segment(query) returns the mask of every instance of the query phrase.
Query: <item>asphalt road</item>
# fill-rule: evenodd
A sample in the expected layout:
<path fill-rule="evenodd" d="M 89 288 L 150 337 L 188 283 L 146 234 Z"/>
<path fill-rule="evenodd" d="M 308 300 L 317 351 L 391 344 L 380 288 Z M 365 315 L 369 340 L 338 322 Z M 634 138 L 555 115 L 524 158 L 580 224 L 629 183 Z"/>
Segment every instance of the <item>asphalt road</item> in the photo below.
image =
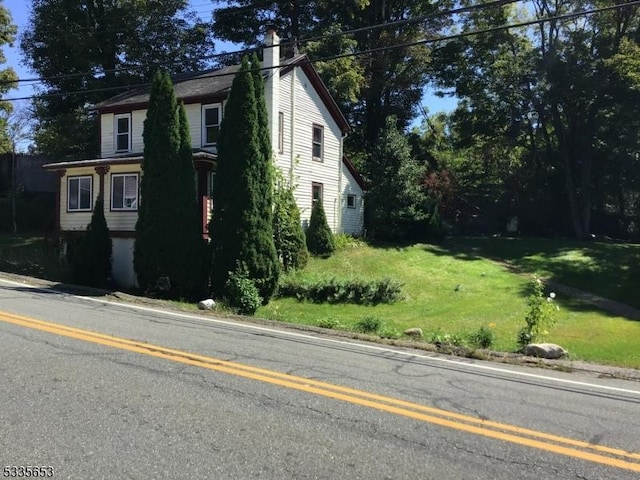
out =
<path fill-rule="evenodd" d="M 50 466 L 54 478 L 93 479 L 196 479 L 502 479 L 640 479 L 640 383 L 467 360 L 350 341 L 336 337 L 114 303 L 29 287 L 0 279 L 0 464 L 2 478 L 27 474 L 16 467 Z"/>

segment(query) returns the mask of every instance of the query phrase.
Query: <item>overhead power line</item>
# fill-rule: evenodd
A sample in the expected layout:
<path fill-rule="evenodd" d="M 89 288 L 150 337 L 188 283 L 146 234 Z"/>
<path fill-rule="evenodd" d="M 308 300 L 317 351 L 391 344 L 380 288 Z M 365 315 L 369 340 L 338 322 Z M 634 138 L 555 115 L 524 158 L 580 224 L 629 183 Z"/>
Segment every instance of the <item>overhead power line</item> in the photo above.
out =
<path fill-rule="evenodd" d="M 281 42 L 280 47 L 286 47 L 304 44 L 317 41 L 371 31 L 395 27 L 408 24 L 419 23 L 445 16 L 449 16 L 472 12 L 473 11 L 504 6 L 511 4 L 520 2 L 525 0 L 492 0 L 484 3 L 437 12 L 432 13 L 419 17 L 404 19 L 343 31 L 330 33 L 298 40 L 290 40 Z M 93 72 L 83 72 L 71 74 L 43 77 L 39 77 L 20 79 L 16 81 L 6 83 L 42 83 L 51 80 L 58 80 L 78 78 L 93 74 Z M 206 56 L 200 58 L 197 60 L 213 60 L 234 55 L 248 54 L 261 50 L 265 47 L 259 46 L 228 52 L 224 52 Z M 102 74 L 134 71 L 147 68 L 149 66 L 143 66 L 136 65 L 132 66 L 105 70 L 101 72 Z"/>
<path fill-rule="evenodd" d="M 640 0 L 634 0 L 627 3 L 619 4 L 598 8 L 558 15 L 549 16 L 521 22 L 478 30 L 443 36 L 411 42 L 376 48 L 355 52 L 347 53 L 311 60 L 306 60 L 299 63 L 306 63 L 325 62 L 345 58 L 368 55 L 389 50 L 425 45 L 473 36 L 542 24 L 554 21 L 563 21 L 633 6 L 640 6 Z M 3 99 L 5 101 L 11 101 L 26 100 L 34 98 L 47 98 L 95 92 L 122 90 L 147 87 L 151 83 L 142 83 L 133 85 L 86 90 L 81 90 L 70 92 L 46 94 L 17 98 Z M 212 73 L 199 78 L 215 78 L 237 74 L 233 73 Z M 262 68 L 258 70 L 286 67 L 287 65 L 281 64 L 274 67 Z"/>

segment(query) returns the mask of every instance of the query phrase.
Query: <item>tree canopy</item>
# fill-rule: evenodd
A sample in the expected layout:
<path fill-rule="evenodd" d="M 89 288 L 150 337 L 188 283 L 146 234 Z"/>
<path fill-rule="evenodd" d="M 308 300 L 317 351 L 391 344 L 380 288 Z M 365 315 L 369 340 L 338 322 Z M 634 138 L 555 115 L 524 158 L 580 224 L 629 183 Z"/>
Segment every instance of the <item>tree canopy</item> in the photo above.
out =
<path fill-rule="evenodd" d="M 14 82 L 18 79 L 15 71 L 11 68 L 2 68 L 0 71 L 0 154 L 10 150 L 10 136 L 7 131 L 8 125 L 7 126 L 8 118 L 12 111 L 12 106 L 10 102 L 3 101 L 2 98 L 9 90 L 15 87 Z M 6 63 L 6 58 L 2 49 L 3 46 L 12 44 L 15 38 L 17 31 L 17 27 L 12 22 L 11 15 L 0 0 L 0 66 Z"/>
<path fill-rule="evenodd" d="M 20 46 L 26 63 L 32 71 L 43 79 L 40 95 L 34 102 L 37 124 L 35 140 L 39 152 L 53 156 L 87 157 L 98 153 L 99 132 L 93 114 L 88 111 L 88 107 L 121 92 L 121 88 L 150 81 L 158 67 L 172 74 L 202 69 L 207 63 L 207 57 L 213 50 L 210 26 L 188 10 L 188 0 L 149 1 L 145 0 L 33 0 L 29 21 L 22 34 Z"/>

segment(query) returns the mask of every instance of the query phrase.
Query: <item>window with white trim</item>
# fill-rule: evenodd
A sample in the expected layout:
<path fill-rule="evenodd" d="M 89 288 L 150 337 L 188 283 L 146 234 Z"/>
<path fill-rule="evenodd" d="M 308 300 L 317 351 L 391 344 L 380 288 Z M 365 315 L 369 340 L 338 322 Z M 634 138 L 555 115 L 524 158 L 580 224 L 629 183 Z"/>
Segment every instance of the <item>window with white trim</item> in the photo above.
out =
<path fill-rule="evenodd" d="M 126 114 L 124 115 L 116 115 L 114 118 L 115 152 L 127 152 L 131 150 L 131 114 Z"/>
<path fill-rule="evenodd" d="M 202 110 L 202 146 L 216 145 L 218 141 L 222 114 L 221 104 L 216 104 L 214 105 L 203 105 Z"/>
<path fill-rule="evenodd" d="M 138 174 L 112 174 L 111 179 L 111 209 L 115 210 L 134 211 L 138 209 L 138 191 L 139 178 Z"/>
<path fill-rule="evenodd" d="M 323 197 L 323 185 L 322 183 L 312 182 L 312 203 L 314 204 L 318 201 L 322 201 Z"/>
<path fill-rule="evenodd" d="M 92 188 L 93 176 L 79 176 L 77 177 L 69 177 L 67 181 L 68 186 L 67 207 L 68 211 L 91 211 L 92 207 Z"/>
<path fill-rule="evenodd" d="M 323 136 L 324 127 L 314 124 L 312 128 L 313 128 L 312 139 L 312 154 L 313 160 L 322 161 L 323 159 Z"/>
<path fill-rule="evenodd" d="M 351 209 L 355 209 L 356 207 L 356 195 L 350 194 L 348 194 L 347 197 L 347 208 Z"/>

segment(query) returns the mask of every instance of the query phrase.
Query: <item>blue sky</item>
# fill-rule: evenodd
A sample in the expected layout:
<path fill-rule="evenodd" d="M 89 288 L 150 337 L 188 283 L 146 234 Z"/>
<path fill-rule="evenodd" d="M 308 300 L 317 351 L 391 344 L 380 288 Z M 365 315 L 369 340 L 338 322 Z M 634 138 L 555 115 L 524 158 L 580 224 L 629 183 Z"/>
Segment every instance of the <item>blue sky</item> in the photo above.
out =
<path fill-rule="evenodd" d="M 13 21 L 18 27 L 18 34 L 20 34 L 24 25 L 28 22 L 29 7 L 31 2 L 26 0 L 4 0 L 4 4 L 11 14 Z M 456 103 L 455 99 L 435 97 L 429 89 L 426 89 L 423 99 L 423 103 L 428 109 L 429 113 L 435 113 L 439 111 L 450 111 L 454 108 Z M 5 55 L 7 59 L 7 66 L 12 66 L 17 73 L 19 78 L 34 78 L 36 75 L 21 64 L 21 59 L 19 50 L 16 42 L 13 48 L 5 47 Z M 204 19 L 210 18 L 210 12 L 213 4 L 208 0 L 191 0 L 190 2 L 193 9 Z M 20 88 L 9 92 L 5 98 L 13 98 L 26 97 L 34 94 L 32 85 L 20 84 Z M 225 50 L 229 51 L 234 49 L 233 45 L 228 44 L 226 45 L 218 46 L 218 50 Z M 421 119 L 417 119 L 418 124 Z"/>

